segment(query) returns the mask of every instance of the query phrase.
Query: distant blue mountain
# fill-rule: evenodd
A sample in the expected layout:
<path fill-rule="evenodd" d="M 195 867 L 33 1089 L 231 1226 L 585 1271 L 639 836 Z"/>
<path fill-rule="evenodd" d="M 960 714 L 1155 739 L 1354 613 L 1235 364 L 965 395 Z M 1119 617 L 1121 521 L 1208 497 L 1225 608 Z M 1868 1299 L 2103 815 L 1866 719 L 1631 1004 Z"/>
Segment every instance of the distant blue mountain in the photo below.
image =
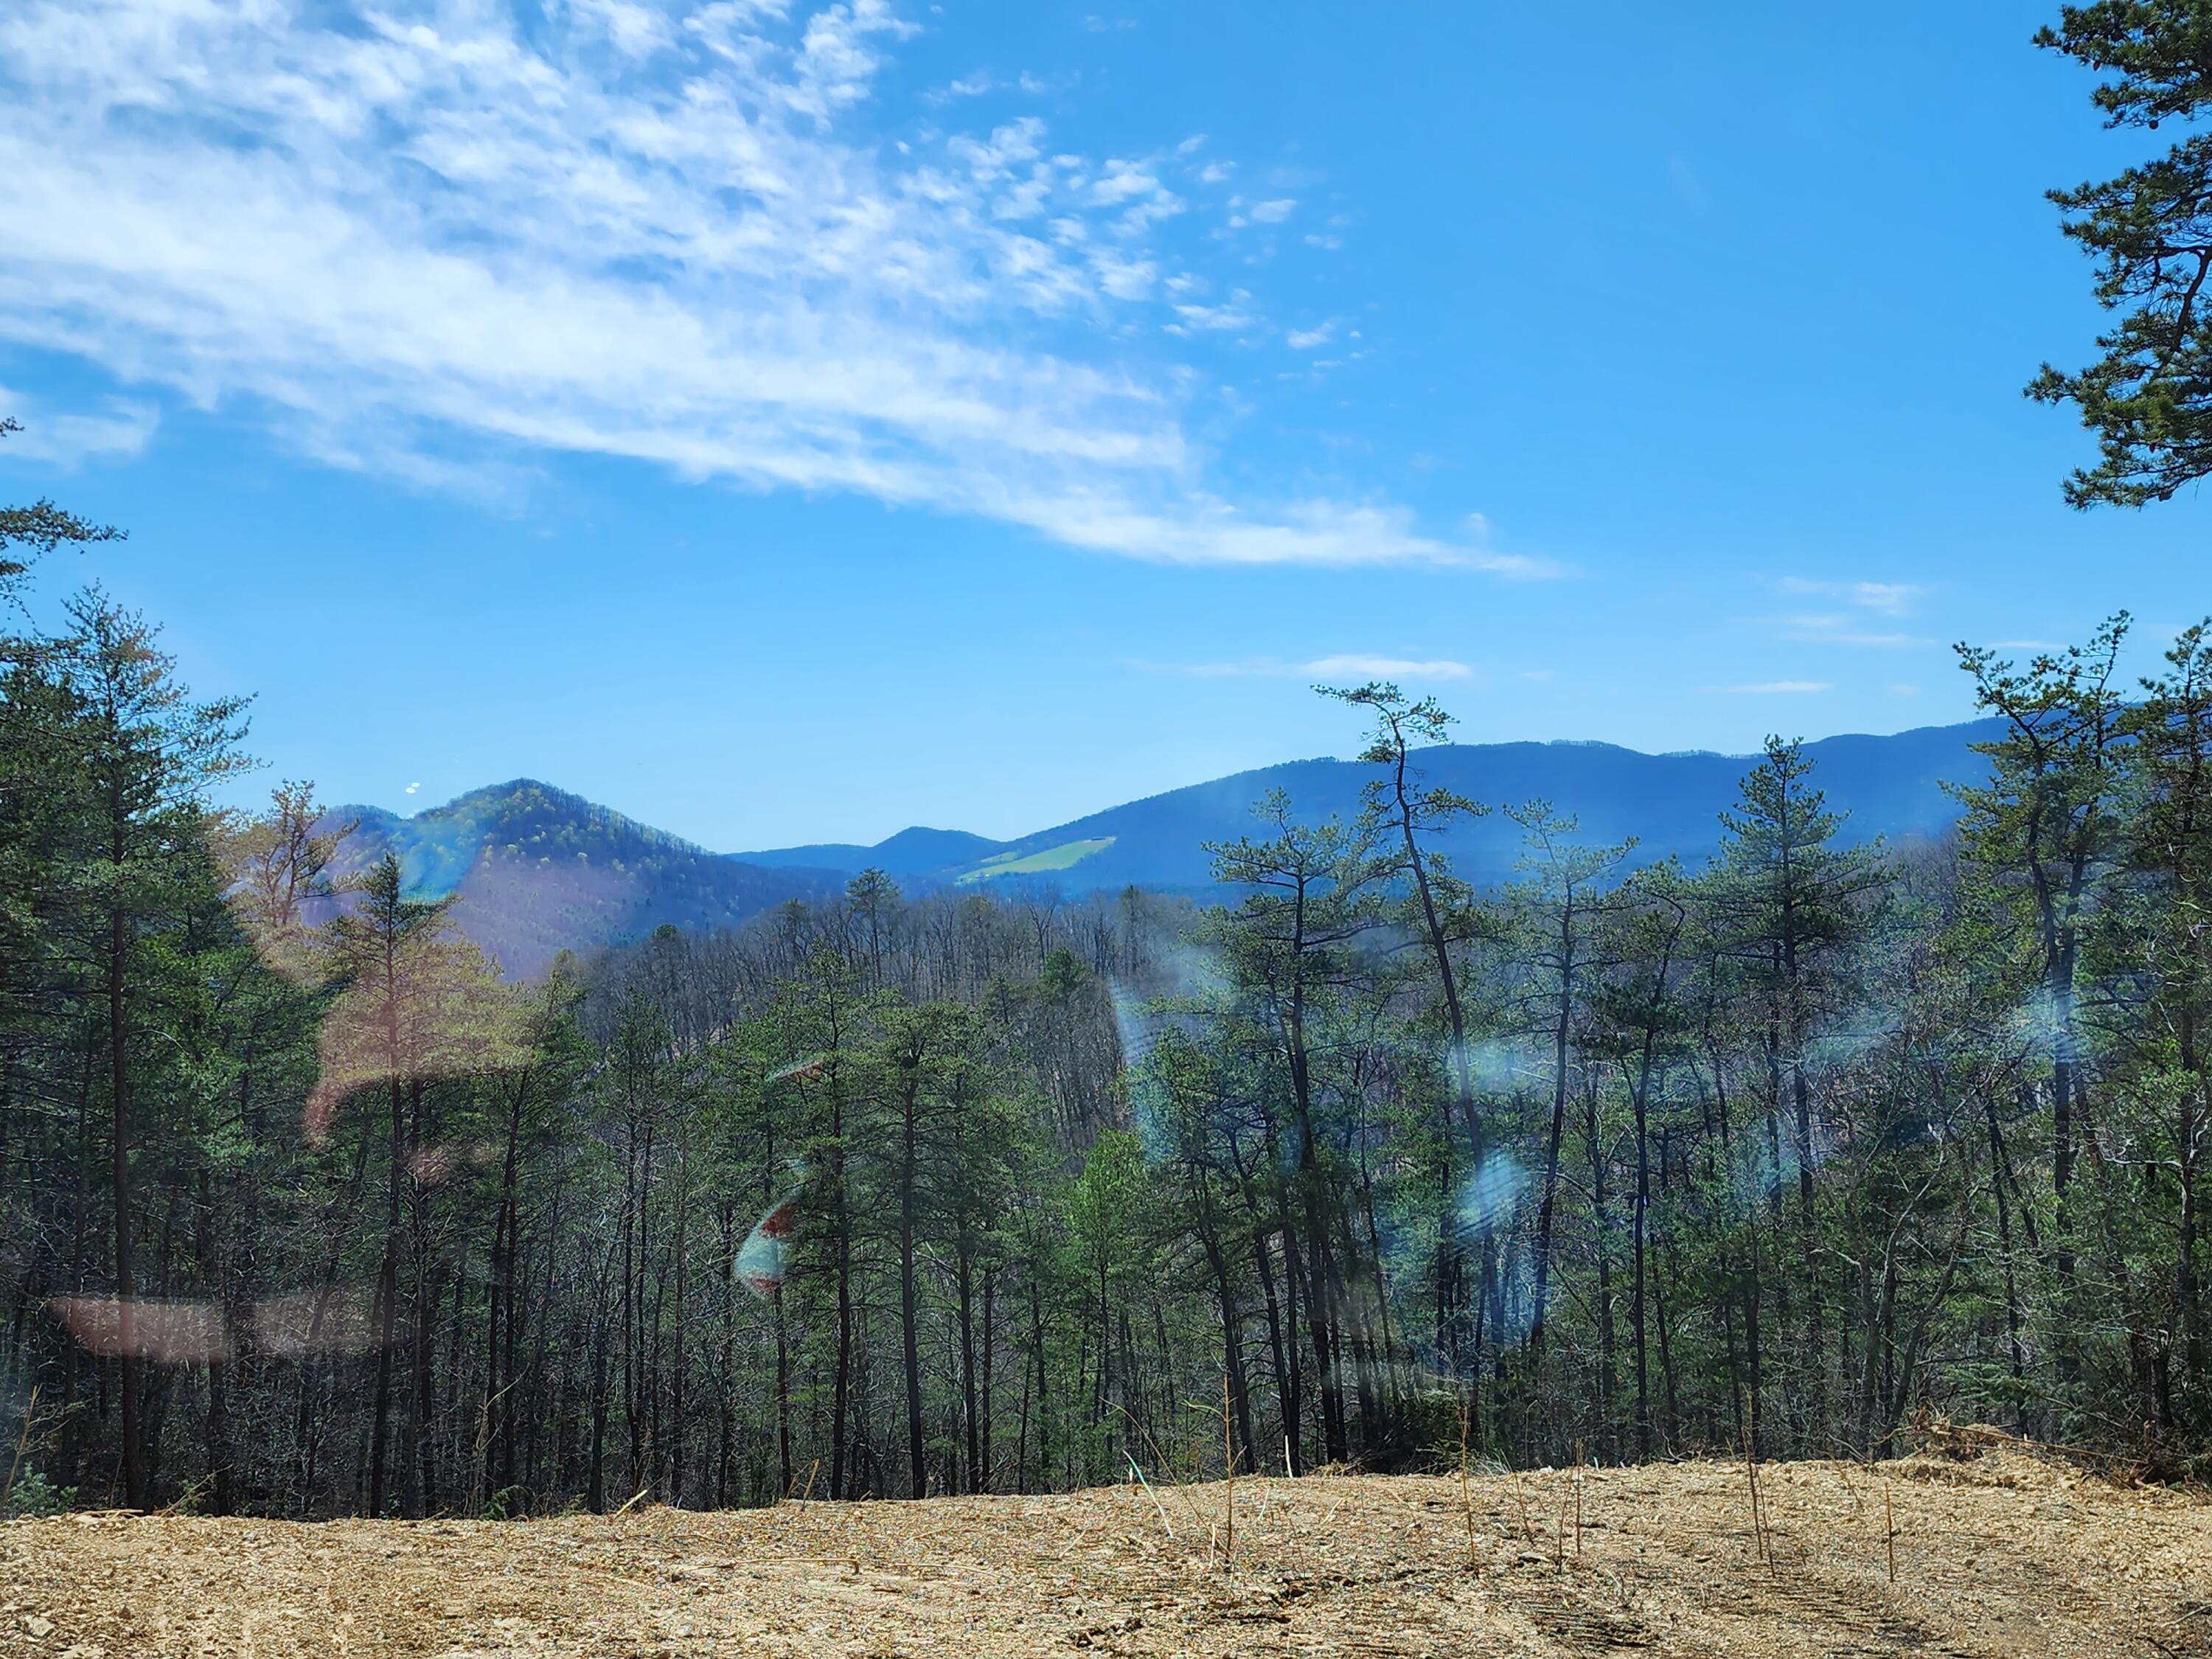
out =
<path fill-rule="evenodd" d="M 539 973 L 565 947 L 582 953 L 645 937 L 664 923 L 692 932 L 730 927 L 788 899 L 817 899 L 841 890 L 846 878 L 835 869 L 761 866 L 724 857 L 542 782 L 527 779 L 483 788 L 407 818 L 371 806 L 333 808 L 324 823 L 357 825 L 340 847 L 339 873 L 356 872 L 390 851 L 398 854 L 410 891 L 426 896 L 457 896 L 453 919 L 464 933 L 491 954 L 511 978 Z"/>
<path fill-rule="evenodd" d="M 664 923 L 692 931 L 728 927 L 790 899 L 823 899 L 863 868 L 880 868 L 908 887 L 1049 883 L 1073 893 L 1131 885 L 1202 895 L 1212 886 L 1206 845 L 1259 830 L 1251 809 L 1273 789 L 1284 790 L 1301 817 L 1352 817 L 1374 768 L 1324 757 L 1256 769 L 1127 803 L 1005 843 L 959 830 L 909 828 L 874 846 L 830 843 L 720 855 L 534 780 L 491 787 L 405 819 L 375 808 L 337 808 L 331 820 L 357 819 L 341 864 L 350 870 L 396 850 L 416 891 L 459 895 L 455 920 L 514 976 L 537 973 L 564 946 L 582 952 L 645 936 Z M 1419 753 L 1424 779 L 1496 807 L 1540 798 L 1577 819 L 1583 838 L 1604 844 L 1638 838 L 1638 860 L 1709 854 L 1754 757 L 1698 752 L 1651 755 L 1604 743 L 1565 742 L 1442 745 Z M 1958 816 L 1943 783 L 1979 781 L 1987 766 L 1970 746 L 1997 733 L 1994 720 L 1878 736 L 1838 735 L 1805 745 L 1832 809 L 1846 812 L 1852 841 L 1940 835 Z M 1516 826 L 1495 813 L 1457 826 L 1442 843 L 1459 873 L 1481 885 L 1510 878 L 1522 849 Z"/>
<path fill-rule="evenodd" d="M 872 866 L 894 876 L 926 875 L 975 864 L 1003 849 L 1006 844 L 966 831 L 937 830 L 916 826 L 904 830 L 872 846 L 842 843 L 825 843 L 729 855 L 744 862 L 769 868 L 806 866 L 856 873 Z"/>
<path fill-rule="evenodd" d="M 1196 892 L 1212 884 L 1206 845 L 1259 830 L 1251 809 L 1273 789 L 1283 789 L 1301 817 L 1352 816 L 1359 810 L 1361 788 L 1376 769 L 1356 763 L 1322 757 L 1255 769 L 1127 803 L 1006 843 L 981 843 L 988 852 L 928 869 L 884 869 L 950 881 L 1048 881 L 1070 892 L 1133 885 Z M 1540 798 L 1577 818 L 1583 838 L 1605 844 L 1637 837 L 1639 861 L 1679 854 L 1692 860 L 1711 851 L 1720 838 L 1719 814 L 1736 801 L 1739 782 L 1758 757 L 1702 751 L 1652 755 L 1601 742 L 1559 742 L 1441 745 L 1419 752 L 1424 778 L 1495 807 Z M 1849 813 L 1845 835 L 1854 841 L 1941 833 L 1958 815 L 1943 782 L 1979 780 L 1987 767 L 1970 746 L 1997 734 L 1998 722 L 1990 720 L 1879 736 L 1840 735 L 1805 744 L 1831 808 Z M 1516 826 L 1495 812 L 1459 827 L 1442 842 L 1460 874 L 1483 884 L 1510 878 L 1522 849 Z M 832 849 L 805 848 L 742 855 L 757 864 L 818 856 Z M 875 849 L 850 849 L 869 862 Z"/>

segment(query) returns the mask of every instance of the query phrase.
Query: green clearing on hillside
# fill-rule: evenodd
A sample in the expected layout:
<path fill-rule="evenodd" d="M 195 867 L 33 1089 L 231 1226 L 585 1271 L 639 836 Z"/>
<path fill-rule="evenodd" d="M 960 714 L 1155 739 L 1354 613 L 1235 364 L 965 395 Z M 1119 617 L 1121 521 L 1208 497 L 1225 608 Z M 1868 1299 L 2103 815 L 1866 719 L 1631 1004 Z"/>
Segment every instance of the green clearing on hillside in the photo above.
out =
<path fill-rule="evenodd" d="M 1115 837 L 1106 837 L 1073 842 L 1031 853 L 1010 852 L 994 855 L 957 878 L 957 884 L 970 884 L 996 877 L 1041 873 L 1065 870 L 1112 845 Z"/>

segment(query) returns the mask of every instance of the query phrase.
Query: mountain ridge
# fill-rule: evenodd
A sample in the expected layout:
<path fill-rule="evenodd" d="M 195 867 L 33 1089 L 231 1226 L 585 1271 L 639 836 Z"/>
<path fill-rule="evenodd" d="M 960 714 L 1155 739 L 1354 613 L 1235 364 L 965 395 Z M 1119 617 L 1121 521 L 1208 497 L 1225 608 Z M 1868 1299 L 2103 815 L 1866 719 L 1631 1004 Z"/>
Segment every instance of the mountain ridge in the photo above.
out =
<path fill-rule="evenodd" d="M 533 976 L 565 948 L 583 953 L 644 937 L 662 925 L 702 931 L 733 925 L 787 900 L 822 898 L 841 889 L 844 878 L 835 870 L 796 866 L 772 869 L 732 860 L 552 785 L 526 777 L 474 790 L 405 818 L 375 807 L 338 806 L 325 815 L 325 825 L 356 825 L 341 843 L 333 873 L 351 875 L 390 851 L 399 857 L 408 889 L 419 896 L 456 898 L 453 917 L 462 932 L 492 955 L 510 977 Z"/>
<path fill-rule="evenodd" d="M 942 830 L 917 825 L 906 828 L 875 844 L 820 843 L 724 855 L 768 868 L 813 866 L 830 868 L 879 868 L 890 874 L 926 874 L 962 864 L 975 862 L 1000 851 L 1009 844 L 967 831 Z"/>
<path fill-rule="evenodd" d="M 1656 755 L 1595 739 L 1555 739 L 1432 746 L 1417 753 L 1424 777 L 1496 808 L 1541 798 L 1577 817 L 1585 838 L 1609 843 L 1637 837 L 1641 859 L 1692 854 L 1718 841 L 1718 817 L 1758 755 L 1692 750 Z M 992 860 L 1019 861 L 1080 843 L 1100 842 L 1097 850 L 1049 873 L 1061 887 L 1078 890 L 1133 884 L 1190 892 L 1212 884 L 1204 842 L 1228 839 L 1252 826 L 1250 809 L 1270 788 L 1282 787 L 1303 817 L 1350 816 L 1373 769 L 1358 762 L 1322 756 L 1249 769 L 1124 802 L 994 846 Z M 1975 777 L 1985 764 L 1970 745 L 1996 735 L 2001 722 L 1988 720 L 1911 728 L 1894 734 L 1842 733 L 1804 744 L 1815 765 L 1814 783 L 1849 814 L 1846 839 L 1937 832 L 1958 815 L 1942 784 Z M 1446 832 L 1439 842 L 1469 878 L 1481 883 L 1510 877 L 1519 850 L 1519 832 L 1498 812 Z M 927 872 L 954 880 L 979 872 L 971 866 Z"/>
<path fill-rule="evenodd" d="M 1301 817 L 1351 816 L 1373 767 L 1322 756 L 1256 768 L 1121 803 L 1010 841 L 917 824 L 873 844 L 817 843 L 726 855 L 544 781 L 524 777 L 475 789 L 408 817 L 368 805 L 334 808 L 325 823 L 358 822 L 341 853 L 340 873 L 354 872 L 388 850 L 398 854 L 412 890 L 457 896 L 456 922 L 517 977 L 538 973 L 564 947 L 582 952 L 641 938 L 662 925 L 697 931 L 732 926 L 788 901 L 827 898 L 861 870 L 874 866 L 911 887 L 1048 882 L 1071 893 L 1133 885 L 1199 896 L 1213 886 L 1206 845 L 1254 828 L 1251 810 L 1272 788 L 1284 788 Z M 1635 862 L 1699 856 L 1718 842 L 1719 819 L 1757 756 L 1695 750 L 1655 755 L 1599 740 L 1435 745 L 1418 754 L 1424 779 L 1496 807 L 1541 798 L 1577 819 L 1583 838 L 1605 844 L 1636 838 Z M 1939 833 L 1958 817 L 1944 782 L 1971 781 L 1985 765 L 1971 746 L 1996 734 L 2000 723 L 1988 720 L 1884 734 L 1844 733 L 1804 744 L 1832 807 L 1848 812 L 1846 840 Z M 1521 848 L 1518 829 L 1496 811 L 1440 834 L 1437 844 L 1462 875 L 1482 885 L 1510 878 Z"/>

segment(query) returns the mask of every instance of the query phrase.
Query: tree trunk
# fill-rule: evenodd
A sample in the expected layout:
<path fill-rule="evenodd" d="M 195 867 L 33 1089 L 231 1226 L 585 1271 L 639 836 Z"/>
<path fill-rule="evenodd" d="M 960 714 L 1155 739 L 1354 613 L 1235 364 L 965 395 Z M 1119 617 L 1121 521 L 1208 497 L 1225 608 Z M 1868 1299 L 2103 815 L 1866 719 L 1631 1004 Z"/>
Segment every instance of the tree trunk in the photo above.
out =
<path fill-rule="evenodd" d="M 918 1338 L 919 1305 L 916 1261 L 918 1211 L 917 1080 L 910 1075 L 906 1082 L 901 1130 L 898 1244 L 901 1346 L 904 1387 L 908 1461 L 909 1496 L 917 1499 L 926 1495 L 927 1471 Z"/>
<path fill-rule="evenodd" d="M 403 1245 L 401 1184 L 405 1166 L 405 1124 L 403 1081 L 396 1063 L 387 1076 L 390 1131 L 386 1240 L 378 1284 L 378 1357 L 374 1401 L 368 1509 L 372 1518 L 383 1517 L 386 1496 L 394 1352 L 397 1343 L 397 1310 L 399 1256 Z M 397 1053 L 396 1013 L 389 1024 L 392 1053 Z"/>
<path fill-rule="evenodd" d="M 118 1315 L 118 1381 L 122 1465 L 126 1506 L 135 1509 L 147 1508 L 148 1494 L 142 1435 L 139 1363 L 136 1347 L 136 1296 L 131 1226 L 130 1130 L 131 1098 L 128 1048 L 127 977 L 128 921 L 119 907 L 111 910 L 108 973 L 106 991 L 112 1110 L 112 1176 Z M 114 863 L 118 877 L 124 860 L 120 844 L 114 848 Z"/>
<path fill-rule="evenodd" d="M 956 1276 L 958 1306 L 958 1338 L 962 1373 L 962 1412 L 965 1445 L 964 1490 L 972 1494 L 981 1492 L 980 1475 L 981 1461 L 974 1317 L 973 1263 L 970 1245 L 963 1233 L 957 1247 Z"/>

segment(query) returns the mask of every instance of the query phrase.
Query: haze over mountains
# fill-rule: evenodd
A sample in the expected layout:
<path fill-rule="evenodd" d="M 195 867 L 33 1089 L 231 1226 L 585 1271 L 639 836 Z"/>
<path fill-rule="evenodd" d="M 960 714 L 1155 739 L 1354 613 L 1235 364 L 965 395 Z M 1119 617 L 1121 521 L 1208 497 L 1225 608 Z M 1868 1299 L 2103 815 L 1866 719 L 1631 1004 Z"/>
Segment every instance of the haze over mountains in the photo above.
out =
<path fill-rule="evenodd" d="M 542 782 L 519 780 L 475 791 L 406 818 L 375 807 L 349 805 L 332 809 L 325 823 L 357 825 L 341 845 L 340 873 L 358 870 L 390 850 L 398 854 L 410 885 L 421 896 L 459 896 L 453 915 L 463 932 L 493 955 L 510 977 L 539 973 L 564 947 L 581 953 L 643 937 L 664 923 L 694 931 L 732 926 L 787 899 L 819 897 L 841 889 L 845 877 L 830 870 L 772 870 L 721 856 Z"/>
<path fill-rule="evenodd" d="M 912 827 L 872 846 L 830 842 L 720 855 L 544 783 L 526 779 L 486 787 L 407 818 L 370 806 L 335 808 L 331 821 L 356 820 L 342 865 L 355 869 L 393 849 L 418 892 L 459 895 L 455 920 L 514 976 L 538 973 L 564 947 L 583 952 L 643 937 L 662 924 L 702 931 L 732 925 L 788 900 L 825 897 L 864 868 L 880 867 L 907 887 L 1048 881 L 1071 893 L 1133 885 L 1199 895 L 1212 884 L 1205 844 L 1256 830 L 1253 805 L 1279 787 L 1304 818 L 1355 813 L 1371 767 L 1323 757 L 1251 770 L 1117 805 L 1005 843 L 960 830 Z M 1443 745 L 1420 753 L 1425 778 L 1493 806 L 1541 798 L 1578 818 L 1584 838 L 1605 843 L 1637 837 L 1638 860 L 1701 857 L 1713 847 L 1749 759 L 1707 752 L 1650 755 L 1604 743 L 1565 742 Z M 1970 746 L 1995 734 L 1995 720 L 1880 735 L 1841 735 L 1806 744 L 1831 807 L 1850 814 L 1845 833 L 1853 841 L 1938 833 L 1957 816 L 1943 783 L 1978 778 L 1984 764 Z M 1441 842 L 1461 872 L 1481 884 L 1510 878 L 1520 848 L 1516 828 L 1497 813 L 1460 825 Z"/>

